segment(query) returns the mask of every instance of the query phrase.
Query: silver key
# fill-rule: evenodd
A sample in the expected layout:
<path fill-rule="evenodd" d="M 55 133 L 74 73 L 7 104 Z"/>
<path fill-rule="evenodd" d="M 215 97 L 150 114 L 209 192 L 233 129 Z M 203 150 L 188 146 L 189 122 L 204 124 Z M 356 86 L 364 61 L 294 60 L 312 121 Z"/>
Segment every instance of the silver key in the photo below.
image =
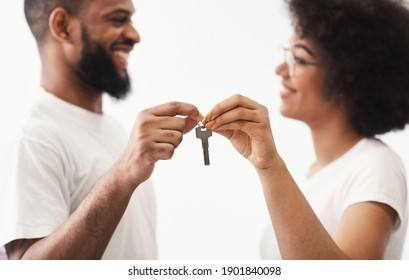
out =
<path fill-rule="evenodd" d="M 208 138 L 212 136 L 212 131 L 200 126 L 199 125 L 196 129 L 196 137 L 202 141 L 202 145 L 204 158 L 204 164 L 206 165 L 210 165 L 209 152 L 208 148 L 209 148 Z"/>

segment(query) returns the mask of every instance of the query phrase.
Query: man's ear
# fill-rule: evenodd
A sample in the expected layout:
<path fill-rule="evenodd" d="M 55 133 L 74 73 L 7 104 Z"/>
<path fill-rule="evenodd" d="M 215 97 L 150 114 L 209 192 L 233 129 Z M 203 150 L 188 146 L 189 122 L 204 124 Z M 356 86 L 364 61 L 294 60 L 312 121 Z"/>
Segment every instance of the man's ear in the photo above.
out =
<path fill-rule="evenodd" d="M 65 9 L 61 7 L 58 7 L 52 11 L 49 17 L 49 29 L 52 37 L 62 43 L 64 42 L 68 42 L 72 41 L 71 35 L 73 35 L 70 33 L 71 29 L 72 21 L 73 19 Z"/>

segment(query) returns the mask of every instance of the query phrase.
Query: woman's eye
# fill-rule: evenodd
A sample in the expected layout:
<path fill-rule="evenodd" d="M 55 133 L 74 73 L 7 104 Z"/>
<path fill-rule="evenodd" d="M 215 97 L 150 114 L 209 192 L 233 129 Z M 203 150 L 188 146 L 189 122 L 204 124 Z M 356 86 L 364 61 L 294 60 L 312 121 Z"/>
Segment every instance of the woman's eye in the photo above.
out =
<path fill-rule="evenodd" d="M 294 56 L 294 60 L 296 64 L 303 65 L 307 64 L 305 63 L 307 62 L 303 59 L 296 56 Z"/>

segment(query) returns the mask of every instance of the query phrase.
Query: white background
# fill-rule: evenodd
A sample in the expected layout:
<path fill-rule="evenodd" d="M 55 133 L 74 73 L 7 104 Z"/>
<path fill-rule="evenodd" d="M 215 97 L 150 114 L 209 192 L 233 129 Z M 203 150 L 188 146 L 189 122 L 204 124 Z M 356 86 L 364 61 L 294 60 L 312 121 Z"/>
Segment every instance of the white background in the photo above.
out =
<path fill-rule="evenodd" d="M 119 103 L 105 99 L 105 111 L 117 117 L 129 131 L 137 114 L 141 109 L 174 100 L 194 103 L 204 115 L 215 104 L 235 93 L 241 93 L 268 106 L 274 133 L 278 148 L 295 178 L 302 176 L 304 169 L 314 159 L 312 145 L 307 127 L 301 123 L 281 117 L 278 112 L 280 80 L 274 73 L 275 67 L 283 58 L 281 47 L 286 44 L 292 31 L 282 1 L 260 0 L 134 0 L 136 11 L 134 22 L 142 37 L 141 43 L 137 45 L 131 57 L 129 71 L 133 81 L 133 93 L 127 100 Z M 161 162 L 156 167 L 153 178 L 158 199 L 158 238 L 160 259 L 259 259 L 259 243 L 261 235 L 269 220 L 260 185 L 252 166 L 235 151 L 225 139 L 215 134 L 210 140 L 210 166 L 204 167 L 200 140 L 195 139 L 194 132 L 186 135 L 171 161 Z M 29 102 L 35 87 L 39 84 L 40 65 L 35 42 L 24 19 L 22 0 L 0 1 L 0 115 L 1 135 L 13 126 L 13 119 L 7 116 Z M 409 128 L 402 132 L 389 134 L 382 137 L 402 158 L 406 166 L 409 166 Z M 403 256 L 409 260 L 409 251 Z"/>

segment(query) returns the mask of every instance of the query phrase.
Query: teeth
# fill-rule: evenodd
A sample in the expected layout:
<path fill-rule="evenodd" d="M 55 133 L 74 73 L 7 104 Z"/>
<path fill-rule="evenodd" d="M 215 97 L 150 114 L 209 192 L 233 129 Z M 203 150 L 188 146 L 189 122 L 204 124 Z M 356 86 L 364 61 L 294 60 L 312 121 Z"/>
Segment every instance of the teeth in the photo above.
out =
<path fill-rule="evenodd" d="M 115 55 L 125 60 L 128 60 L 129 57 L 129 53 L 127 53 L 122 51 L 118 51 L 114 53 L 116 54 Z"/>

